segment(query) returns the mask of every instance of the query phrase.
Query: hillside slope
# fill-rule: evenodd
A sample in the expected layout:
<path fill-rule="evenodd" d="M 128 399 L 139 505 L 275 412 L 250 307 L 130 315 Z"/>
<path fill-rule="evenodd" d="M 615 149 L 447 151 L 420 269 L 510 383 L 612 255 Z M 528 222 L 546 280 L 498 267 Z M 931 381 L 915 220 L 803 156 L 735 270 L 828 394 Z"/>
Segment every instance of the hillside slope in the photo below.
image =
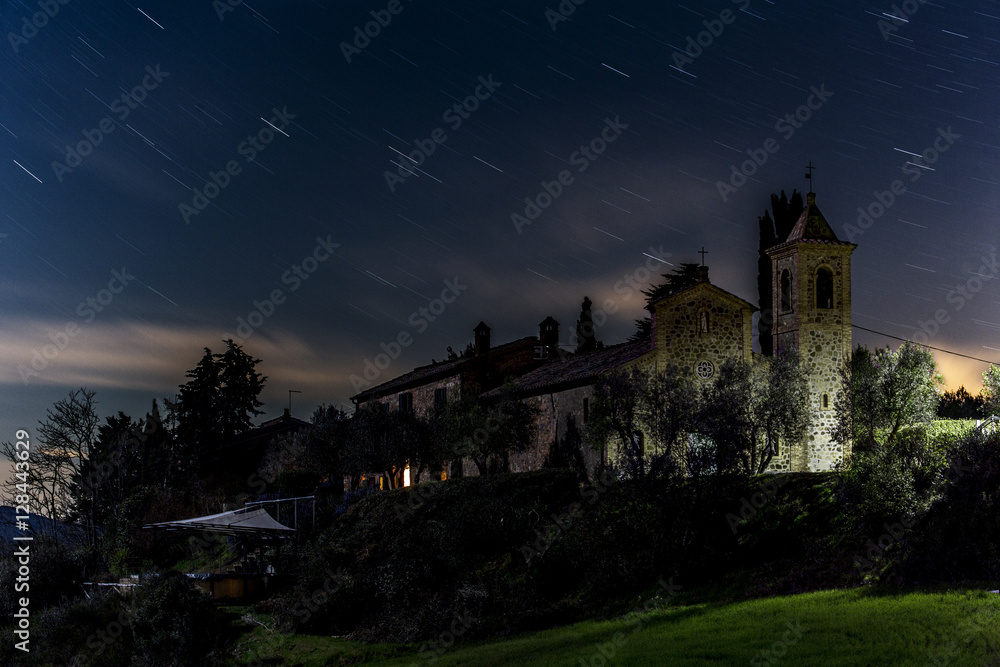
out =
<path fill-rule="evenodd" d="M 355 505 L 318 539 L 298 572 L 299 584 L 270 606 L 288 629 L 350 636 L 369 641 L 415 641 L 434 637 L 461 618 L 465 637 L 502 635 L 621 613 L 643 595 L 649 596 L 664 581 L 676 580 L 684 588 L 677 600 L 727 599 L 820 589 L 857 583 L 850 551 L 838 552 L 832 526 L 836 516 L 829 475 L 794 474 L 695 488 L 692 484 L 628 485 L 611 480 L 582 488 L 569 471 L 546 470 L 529 473 L 458 479 L 376 494 Z"/>

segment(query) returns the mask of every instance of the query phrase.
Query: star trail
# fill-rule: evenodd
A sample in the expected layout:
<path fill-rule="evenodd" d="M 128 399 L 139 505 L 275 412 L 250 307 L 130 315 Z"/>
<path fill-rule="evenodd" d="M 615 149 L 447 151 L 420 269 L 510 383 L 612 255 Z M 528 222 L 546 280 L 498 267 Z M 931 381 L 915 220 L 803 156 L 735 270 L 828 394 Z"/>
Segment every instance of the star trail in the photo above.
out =
<path fill-rule="evenodd" d="M 34 427 L 46 408 L 80 385 L 96 390 L 102 413 L 144 414 L 153 398 L 171 397 L 203 352 L 231 336 L 262 361 L 266 418 L 280 413 L 291 387 L 302 391 L 295 410 L 303 418 L 319 403 L 349 404 L 352 382 L 387 345 L 400 348 L 380 382 L 466 346 L 482 319 L 499 343 L 533 334 L 546 315 L 560 320 L 566 347 L 584 296 L 616 307 L 596 333 L 607 344 L 625 341 L 644 312 L 638 293 L 617 294 L 615 284 L 651 263 L 653 277 L 707 249 L 713 282 L 756 304 L 757 224 L 773 192 L 810 189 L 805 166 L 813 163 L 817 203 L 841 240 L 853 241 L 854 342 L 877 347 L 920 335 L 930 345 L 969 356 L 936 355 L 949 386 L 978 391 L 983 358 L 1000 360 L 997 237 L 1000 147 L 1000 3 L 714 1 L 694 4 L 584 2 L 234 1 L 155 2 L 24 0 L 0 6 L 0 278 L 2 282 L 0 431 Z"/>

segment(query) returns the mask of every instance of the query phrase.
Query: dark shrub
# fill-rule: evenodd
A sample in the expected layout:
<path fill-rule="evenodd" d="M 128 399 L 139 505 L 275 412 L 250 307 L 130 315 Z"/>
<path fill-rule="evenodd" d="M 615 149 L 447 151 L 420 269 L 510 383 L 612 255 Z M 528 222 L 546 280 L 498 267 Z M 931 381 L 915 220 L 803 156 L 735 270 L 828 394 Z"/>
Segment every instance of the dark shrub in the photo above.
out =
<path fill-rule="evenodd" d="M 900 565 L 893 574 L 905 580 L 958 582 L 963 581 L 991 581 L 994 588 L 1000 576 L 1000 460 L 1000 434 L 987 436 L 975 430 L 961 440 L 950 456 L 950 467 L 942 473 L 942 496 L 932 505 L 925 518 L 903 539 L 904 551 Z"/>
<path fill-rule="evenodd" d="M 353 491 L 346 492 L 343 496 L 340 502 L 335 508 L 333 512 L 333 517 L 338 517 L 345 513 L 350 508 L 364 499 L 378 492 L 376 488 L 372 486 L 366 486 Z"/>
<path fill-rule="evenodd" d="M 82 549 L 69 549 L 48 538 L 36 538 L 30 545 L 30 592 L 31 610 L 37 610 L 57 604 L 65 599 L 74 598 L 81 593 L 81 583 L 89 569 L 93 569 L 93 554 Z M 13 552 L 21 543 L 4 549 L 0 561 L 0 581 L 12 583 L 0 587 L 0 613 L 4 619 L 10 618 L 18 599 L 25 595 L 15 591 L 13 583 L 16 579 L 19 563 Z"/>
<path fill-rule="evenodd" d="M 322 475 L 318 472 L 291 470 L 287 470 L 279 473 L 275 479 L 275 485 L 279 493 L 289 496 L 304 496 L 313 493 L 321 479 Z"/>
<path fill-rule="evenodd" d="M 215 649 L 220 629 L 219 622 L 208 598 L 197 590 L 186 576 L 173 573 L 153 575 L 144 578 L 131 603 L 131 628 L 134 641 L 134 663 L 156 667 L 177 667 L 206 664 L 206 656 Z"/>
<path fill-rule="evenodd" d="M 844 470 L 836 492 L 849 528 L 856 538 L 877 536 L 884 532 L 883 523 L 916 518 L 920 509 L 920 501 L 915 484 L 915 470 L 893 450 L 884 446 L 874 446 L 870 451 L 854 453 L 849 466 Z"/>
<path fill-rule="evenodd" d="M 544 613 L 550 604 L 524 583 L 527 571 L 520 549 L 536 540 L 535 527 L 579 498 L 578 484 L 574 472 L 550 470 L 519 474 L 504 474 L 456 479 L 377 493 L 343 513 L 318 541 L 301 568 L 297 585 L 276 603 L 280 625 L 297 630 L 335 634 L 355 633 L 356 638 L 411 641 L 436 637 L 455 620 L 456 615 L 470 614 L 479 620 L 466 636 L 474 636 L 480 627 L 492 633 L 512 632 L 524 618 Z"/>
<path fill-rule="evenodd" d="M 13 641 L 5 641 L 0 649 L 0 663 L 31 665 L 70 665 L 74 667 L 125 667 L 131 664 L 131 639 L 128 627 L 128 616 L 121 596 L 115 592 L 105 589 L 100 591 L 91 591 L 86 597 L 64 598 L 59 602 L 36 611 L 32 602 L 29 654 L 13 648 Z"/>

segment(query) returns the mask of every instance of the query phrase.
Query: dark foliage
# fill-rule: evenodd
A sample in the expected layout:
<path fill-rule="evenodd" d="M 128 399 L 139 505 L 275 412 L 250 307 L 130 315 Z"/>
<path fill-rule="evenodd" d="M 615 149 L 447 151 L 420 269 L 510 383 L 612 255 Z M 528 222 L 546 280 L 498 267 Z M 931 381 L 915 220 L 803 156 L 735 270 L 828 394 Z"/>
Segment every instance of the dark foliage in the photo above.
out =
<path fill-rule="evenodd" d="M 333 516 L 338 517 L 343 514 L 354 505 L 379 491 L 375 487 L 366 485 L 356 490 L 344 493 L 340 503 L 334 509 Z"/>
<path fill-rule="evenodd" d="M 258 398 L 267 378 L 256 372 L 256 365 L 261 361 L 245 353 L 231 338 L 226 341 L 226 352 L 214 353 L 206 347 L 202 358 L 195 367 L 186 374 L 190 381 L 180 386 L 178 403 L 169 405 L 177 422 L 177 440 L 183 447 L 180 462 L 194 461 L 194 473 L 201 477 L 209 477 L 225 456 L 225 447 L 237 436 L 253 428 L 252 419 L 263 412 L 259 409 L 262 405 Z"/>
<path fill-rule="evenodd" d="M 498 397 L 488 401 L 474 396 L 448 402 L 444 409 L 432 416 L 428 422 L 431 432 L 424 456 L 415 456 L 416 460 L 432 461 L 435 466 L 420 466 L 440 470 L 439 464 L 467 459 L 472 461 L 481 475 L 509 472 L 511 455 L 526 450 L 531 444 L 537 408 L 515 396 L 511 384 L 506 384 Z"/>
<path fill-rule="evenodd" d="M 683 263 L 679 266 L 674 268 L 672 273 L 662 274 L 665 281 L 658 285 L 652 285 L 642 292 L 646 298 L 646 305 L 648 306 L 663 297 L 697 284 L 702 281 L 702 272 L 699 264 L 693 263 Z M 630 338 L 628 342 L 649 341 L 652 331 L 650 318 L 635 320 L 636 330 Z"/>
<path fill-rule="evenodd" d="M 849 467 L 844 470 L 837 487 L 837 499 L 844 511 L 844 521 L 857 537 L 876 536 L 882 532 L 882 523 L 915 519 L 921 508 L 920 498 L 915 487 L 915 471 L 889 448 L 879 446 L 871 450 L 855 454 Z"/>
<path fill-rule="evenodd" d="M 958 390 L 943 392 L 937 411 L 937 417 L 943 419 L 984 419 L 987 415 L 986 401 L 982 393 L 975 396 L 971 395 L 962 385 Z"/>
<path fill-rule="evenodd" d="M 411 461 L 415 471 L 418 466 L 417 461 L 430 457 L 429 448 L 431 441 L 429 423 L 412 413 L 387 409 L 382 405 L 376 404 L 358 409 L 350 423 L 347 437 L 348 443 L 345 450 L 345 467 L 356 480 L 363 473 L 382 473 L 390 489 L 402 485 L 402 472 Z"/>
<path fill-rule="evenodd" d="M 901 582 L 925 581 L 943 582 L 984 581 L 995 582 L 1000 580 L 1000 454 L 1000 434 L 985 435 L 979 431 L 973 431 L 954 448 L 949 457 L 949 467 L 940 473 L 940 481 L 943 491 L 921 522 L 903 537 L 903 551 L 898 568 L 890 573 Z"/>
<path fill-rule="evenodd" d="M 85 549 L 66 549 L 52 538 L 36 538 L 30 545 L 30 595 L 31 609 L 36 611 L 80 594 L 80 585 L 86 574 L 94 568 L 93 554 Z M 23 597 L 23 593 L 15 592 L 14 587 L 18 569 L 18 560 L 13 554 L 14 550 L 9 544 L 0 557 L 0 579 L 6 584 L 0 588 L 0 612 L 4 619 L 10 619 L 15 610 L 18 598 Z"/>
<path fill-rule="evenodd" d="M 471 342 L 466 345 L 466 346 L 461 353 L 456 352 L 451 346 L 448 346 L 445 361 L 454 361 L 467 358 L 471 358 L 475 356 L 475 345 Z M 435 363 L 434 358 L 431 363 Z"/>
<path fill-rule="evenodd" d="M 30 653 L 11 650 L 11 642 L 5 642 L 0 651 L 0 661 L 4 664 L 35 665 L 68 665 L 72 667 L 124 667 L 132 664 L 127 608 L 121 595 L 112 590 L 93 590 L 86 596 L 67 598 L 56 604 L 48 606 L 32 617 Z"/>
<path fill-rule="evenodd" d="M 533 473 L 465 478 L 378 493 L 355 505 L 321 538 L 311 560 L 301 568 L 302 576 L 295 589 L 285 596 L 279 618 L 286 627 L 337 634 L 353 633 L 357 638 L 412 641 L 434 637 L 459 614 L 470 614 L 478 619 L 470 635 L 516 631 L 527 618 L 544 617 L 549 611 L 549 602 L 523 584 L 527 569 L 520 548 L 537 540 L 534 529 L 578 498 L 578 481 L 571 471 L 541 471 Z M 322 603 L 306 604 L 318 598 Z"/>
<path fill-rule="evenodd" d="M 577 344 L 575 352 L 580 353 L 596 350 L 598 346 L 592 313 L 592 302 L 589 297 L 585 297 L 581 305 L 581 313 L 576 326 L 576 338 Z"/>
<path fill-rule="evenodd" d="M 220 630 L 218 618 L 206 596 L 196 590 L 188 578 L 179 573 L 148 576 L 137 590 L 131 603 L 130 627 L 134 646 L 134 663 L 156 667 L 182 667 L 206 663 L 206 656 L 216 648 Z"/>
<path fill-rule="evenodd" d="M 802 195 L 794 189 L 790 200 L 782 190 L 780 196 L 772 193 L 771 198 L 771 212 L 765 210 L 764 215 L 758 218 L 759 229 L 758 288 L 760 314 L 758 324 L 758 336 L 762 354 L 769 356 L 773 354 L 772 323 L 773 302 L 772 291 L 773 279 L 771 258 L 766 253 L 767 249 L 785 241 L 793 228 L 804 207 Z"/>
<path fill-rule="evenodd" d="M 574 414 L 566 413 L 566 427 L 564 435 L 553 443 L 544 463 L 544 468 L 562 468 L 574 471 L 582 483 L 587 481 L 587 472 L 583 450 L 584 442 L 583 435 L 577 426 Z"/>
<path fill-rule="evenodd" d="M 458 479 L 376 494 L 353 506 L 321 537 L 299 568 L 300 582 L 276 603 L 280 625 L 289 630 L 326 634 L 350 634 L 353 638 L 377 641 L 416 641 L 433 638 L 459 614 L 476 619 L 464 638 L 520 632 L 592 617 L 624 613 L 634 595 L 657 588 L 657 581 L 675 579 L 687 588 L 726 585 L 747 570 L 761 573 L 754 590 L 809 590 L 814 561 L 800 562 L 804 554 L 816 559 L 828 548 L 830 515 L 837 512 L 828 489 L 811 476 L 802 492 L 827 494 L 821 511 L 809 515 L 810 496 L 789 505 L 798 492 L 780 490 L 735 529 L 726 516 L 742 514 L 741 501 L 753 497 L 770 478 L 716 480 L 709 493 L 699 494 L 689 481 L 629 483 L 604 476 L 581 488 L 571 470 L 547 470 L 529 473 Z M 837 565 L 835 574 L 824 573 L 820 586 L 841 579 L 843 567 Z"/>
<path fill-rule="evenodd" d="M 74 667 L 129 667 L 133 665 L 148 667 L 189 667 L 215 664 L 213 652 L 220 647 L 222 626 L 207 597 L 195 590 L 184 575 L 172 574 L 146 577 L 128 598 L 112 590 L 90 590 L 87 594 L 64 598 L 59 603 L 48 605 L 32 619 L 31 653 L 19 654 L 17 664 L 36 665 L 70 665 Z M 10 642 L 5 642 L 0 658 L 7 658 Z"/>

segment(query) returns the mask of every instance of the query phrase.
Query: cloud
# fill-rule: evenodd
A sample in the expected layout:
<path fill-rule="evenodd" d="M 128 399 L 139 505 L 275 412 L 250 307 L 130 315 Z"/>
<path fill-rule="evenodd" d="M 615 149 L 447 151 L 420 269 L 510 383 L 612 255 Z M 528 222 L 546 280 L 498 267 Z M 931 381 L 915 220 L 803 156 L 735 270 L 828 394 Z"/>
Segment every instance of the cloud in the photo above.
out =
<path fill-rule="evenodd" d="M 8 324 L 0 334 L 0 356 L 9 361 L 0 370 L 0 384 L 19 386 L 27 384 L 73 387 L 107 388 L 164 393 L 170 393 L 185 380 L 184 373 L 196 365 L 206 346 L 219 353 L 224 347 L 220 330 L 204 326 L 192 326 L 130 322 L 99 322 L 80 324 L 76 334 L 71 336 L 65 322 L 49 319 L 31 319 L 18 322 L 16 326 Z M 295 335 L 276 329 L 268 335 L 258 331 L 243 347 L 248 353 L 263 360 L 257 369 L 266 375 L 269 369 L 280 369 L 281 379 L 309 386 L 320 386 L 329 374 L 324 369 L 328 361 Z"/>

